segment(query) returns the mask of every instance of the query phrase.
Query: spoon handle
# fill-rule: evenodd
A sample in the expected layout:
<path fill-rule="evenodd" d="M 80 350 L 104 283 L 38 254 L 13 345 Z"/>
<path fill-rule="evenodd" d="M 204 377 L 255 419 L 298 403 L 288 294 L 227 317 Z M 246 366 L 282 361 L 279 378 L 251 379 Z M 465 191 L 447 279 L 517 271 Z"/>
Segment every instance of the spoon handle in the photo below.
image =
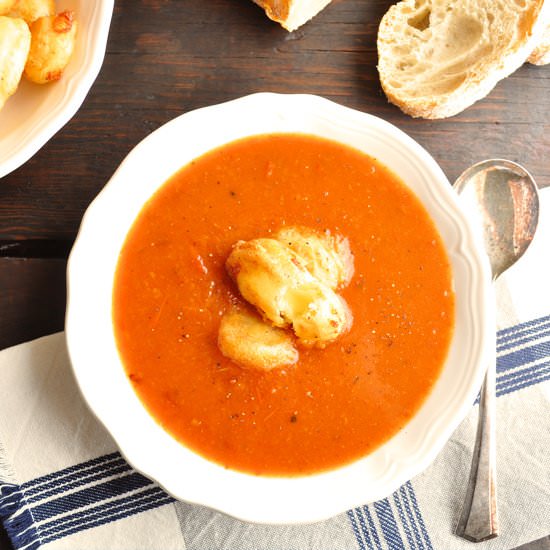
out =
<path fill-rule="evenodd" d="M 477 431 L 468 486 L 461 514 L 456 530 L 456 534 L 461 537 L 474 542 L 479 542 L 498 536 L 498 518 L 496 488 L 495 391 L 495 383 L 496 369 L 492 365 L 486 373 L 481 391 Z"/>

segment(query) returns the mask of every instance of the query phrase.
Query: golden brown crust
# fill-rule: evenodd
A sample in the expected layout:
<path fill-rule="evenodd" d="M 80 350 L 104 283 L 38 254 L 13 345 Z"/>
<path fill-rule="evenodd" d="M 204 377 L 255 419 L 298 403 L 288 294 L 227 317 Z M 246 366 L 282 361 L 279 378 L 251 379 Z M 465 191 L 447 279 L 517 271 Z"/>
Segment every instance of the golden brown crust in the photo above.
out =
<path fill-rule="evenodd" d="M 15 2 L 15 0 L 0 0 L 0 15 L 4 15 L 9 13 L 13 6 Z"/>
<path fill-rule="evenodd" d="M 289 31 L 293 31 L 308 21 L 329 4 L 331 0 L 252 0 L 257 4 L 263 8 L 269 18 L 279 23 L 284 28 Z"/>
<path fill-rule="evenodd" d="M 29 55 L 25 67 L 25 76 L 34 83 L 44 84 L 60 78 L 72 55 L 74 49 L 77 26 L 74 20 L 74 13 L 70 11 L 65 11 L 57 15 L 42 17 L 33 22 L 30 28 L 32 37 Z"/>
<path fill-rule="evenodd" d="M 352 316 L 346 303 L 331 287 L 336 288 L 342 280 L 348 281 L 351 274 L 335 263 L 342 263 L 341 257 L 344 241 L 329 235 L 315 234 L 309 230 L 306 237 L 304 228 L 287 228 L 278 235 L 286 238 L 282 240 L 263 238 L 237 242 L 226 263 L 228 273 L 236 283 L 243 298 L 257 309 L 266 321 L 276 327 L 292 328 L 300 344 L 305 347 L 324 347 L 335 340 L 351 326 Z M 290 247 L 299 240 L 299 253 Z M 305 249 L 315 243 L 315 250 L 310 253 Z M 330 244 L 333 248 L 329 250 L 321 250 Z"/>
<path fill-rule="evenodd" d="M 10 12 L 10 16 L 24 19 L 29 25 L 37 19 L 41 17 L 50 16 L 55 14 L 55 0 L 15 0 L 15 1 Z"/>
<path fill-rule="evenodd" d="M 277 328 L 265 323 L 257 316 L 249 312 L 235 310 L 223 316 L 218 333 L 218 346 L 223 355 L 244 367 L 268 370 L 275 368 L 291 365 L 297 362 L 299 355 L 294 346 L 292 337 L 290 332 Z"/>
<path fill-rule="evenodd" d="M 226 263 L 226 267 L 229 274 L 236 283 L 243 298 L 256 307 L 263 317 L 275 326 L 285 328 L 289 326 L 288 307 L 285 296 L 288 287 L 307 283 L 312 279 L 296 256 L 289 249 L 279 242 L 273 239 L 264 238 L 237 242 L 234 247 Z"/>
<path fill-rule="evenodd" d="M 254 0 L 257 4 L 265 10 L 267 16 L 274 21 L 281 23 L 284 23 L 288 18 L 289 11 L 291 0 Z"/>
<path fill-rule="evenodd" d="M 348 240 L 338 235 L 333 235 L 329 231 L 319 232 L 307 227 L 299 226 L 289 226 L 281 229 L 273 236 L 284 244 L 300 257 L 308 271 L 316 278 L 334 290 L 345 287 L 352 278 L 354 271 L 354 260 L 350 248 Z"/>

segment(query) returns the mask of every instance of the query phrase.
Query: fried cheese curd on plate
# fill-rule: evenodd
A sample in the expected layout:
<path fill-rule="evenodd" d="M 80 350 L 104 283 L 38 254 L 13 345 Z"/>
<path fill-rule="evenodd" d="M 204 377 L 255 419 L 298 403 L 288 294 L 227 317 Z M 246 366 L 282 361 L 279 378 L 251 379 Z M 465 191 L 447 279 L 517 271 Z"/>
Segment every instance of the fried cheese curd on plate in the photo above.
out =
<path fill-rule="evenodd" d="M 77 27 L 73 11 L 67 10 L 55 15 L 55 0 L 0 0 L 0 110 L 8 99 L 16 92 L 23 75 L 31 82 L 43 84 L 60 79 L 73 54 L 75 44 Z"/>
<path fill-rule="evenodd" d="M 15 93 L 19 84 L 25 65 L 31 42 L 31 34 L 25 21 L 9 17 L 0 16 L 0 110 L 8 98 Z"/>
<path fill-rule="evenodd" d="M 0 0 L 0 15 L 4 15 L 8 13 L 14 4 L 16 0 Z"/>
<path fill-rule="evenodd" d="M 25 20 L 28 25 L 30 25 L 39 18 L 54 15 L 56 10 L 55 0 L 14 0 L 12 4 L 9 14 L 12 17 L 16 17 Z"/>
<path fill-rule="evenodd" d="M 32 37 L 30 51 L 25 67 L 25 76 L 33 82 L 43 84 L 60 79 L 73 53 L 77 29 L 77 25 L 72 11 L 65 11 L 57 15 L 41 17 L 31 24 L 30 29 Z"/>

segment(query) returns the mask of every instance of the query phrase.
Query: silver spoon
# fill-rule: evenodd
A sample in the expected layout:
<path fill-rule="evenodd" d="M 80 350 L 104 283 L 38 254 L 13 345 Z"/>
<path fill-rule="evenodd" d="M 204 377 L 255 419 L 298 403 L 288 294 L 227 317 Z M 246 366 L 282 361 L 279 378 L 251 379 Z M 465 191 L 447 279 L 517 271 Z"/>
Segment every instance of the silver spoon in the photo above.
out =
<path fill-rule="evenodd" d="M 520 165 L 507 160 L 491 159 L 476 164 L 468 169 L 456 180 L 454 187 L 460 195 L 459 199 L 475 229 L 481 231 L 486 251 L 489 257 L 493 282 L 523 255 L 533 238 L 538 223 L 539 203 L 537 187 L 531 175 Z M 498 518 L 496 488 L 495 414 L 495 386 L 496 368 L 492 364 L 487 371 L 481 390 L 478 425 L 468 486 L 460 518 L 455 533 L 469 541 L 478 542 L 498 536 Z"/>

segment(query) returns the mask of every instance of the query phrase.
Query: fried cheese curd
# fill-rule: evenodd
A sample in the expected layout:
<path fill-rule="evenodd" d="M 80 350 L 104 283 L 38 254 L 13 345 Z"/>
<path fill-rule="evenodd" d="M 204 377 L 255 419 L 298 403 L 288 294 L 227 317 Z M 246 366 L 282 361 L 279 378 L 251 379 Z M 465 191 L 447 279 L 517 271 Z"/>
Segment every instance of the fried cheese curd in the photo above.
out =
<path fill-rule="evenodd" d="M 227 271 L 236 284 L 242 297 L 257 310 L 263 319 L 255 321 L 275 330 L 287 329 L 288 339 L 293 334 L 298 345 L 307 348 L 323 348 L 333 342 L 350 328 L 352 321 L 351 311 L 343 298 L 334 291 L 349 284 L 353 271 L 353 257 L 346 240 L 341 237 L 302 227 L 287 227 L 274 234 L 272 238 L 261 238 L 237 242 L 226 262 Z M 273 346 L 266 351 L 267 342 L 276 335 L 266 330 L 264 335 L 258 329 L 251 338 L 246 336 L 246 330 L 227 330 L 228 321 L 223 318 L 218 341 L 221 352 L 241 365 L 262 368 L 273 368 L 295 363 L 299 355 L 288 352 L 288 340 L 284 352 L 279 353 Z M 231 324 L 251 324 L 250 320 L 232 316 Z"/>
<path fill-rule="evenodd" d="M 60 79 L 73 54 L 75 48 L 77 27 L 74 11 L 66 10 L 56 15 L 55 8 L 55 0 L 0 0 L 0 108 L 1 110 L 8 98 L 16 92 L 23 75 L 30 81 L 37 84 L 45 84 Z"/>
<path fill-rule="evenodd" d="M 52 81 L 59 80 L 72 55 L 74 49 L 77 29 L 77 25 L 72 11 L 65 11 L 56 15 L 41 17 L 34 21 L 30 26 L 32 39 L 28 58 L 25 67 L 25 75 L 30 81 L 40 84 L 44 84 Z"/>
<path fill-rule="evenodd" d="M 328 231 L 320 232 L 305 226 L 291 226 L 280 229 L 273 237 L 285 245 L 298 255 L 306 268 L 315 278 L 324 283 L 333 290 L 347 286 L 353 276 L 354 270 L 353 256 L 350 249 L 348 240 L 338 235 L 333 235 Z"/>
<path fill-rule="evenodd" d="M 26 23 L 21 19 L 0 16 L 0 110 L 8 98 L 15 93 L 23 72 L 30 47 L 31 39 L 31 34 Z"/>
<path fill-rule="evenodd" d="M 24 19 L 28 25 L 30 25 L 39 18 L 54 15 L 56 9 L 55 0 L 6 0 L 9 2 L 11 1 L 11 8 L 9 12 L 9 16 Z"/>
<path fill-rule="evenodd" d="M 293 364 L 297 362 L 299 355 L 294 345 L 294 341 L 290 332 L 266 323 L 257 315 L 252 312 L 235 310 L 224 315 L 221 322 L 218 335 L 218 344 L 221 352 L 242 366 L 270 370 L 281 366 Z"/>
<path fill-rule="evenodd" d="M 9 13 L 15 2 L 15 0 L 0 0 L 0 15 L 4 15 L 8 13 Z"/>

